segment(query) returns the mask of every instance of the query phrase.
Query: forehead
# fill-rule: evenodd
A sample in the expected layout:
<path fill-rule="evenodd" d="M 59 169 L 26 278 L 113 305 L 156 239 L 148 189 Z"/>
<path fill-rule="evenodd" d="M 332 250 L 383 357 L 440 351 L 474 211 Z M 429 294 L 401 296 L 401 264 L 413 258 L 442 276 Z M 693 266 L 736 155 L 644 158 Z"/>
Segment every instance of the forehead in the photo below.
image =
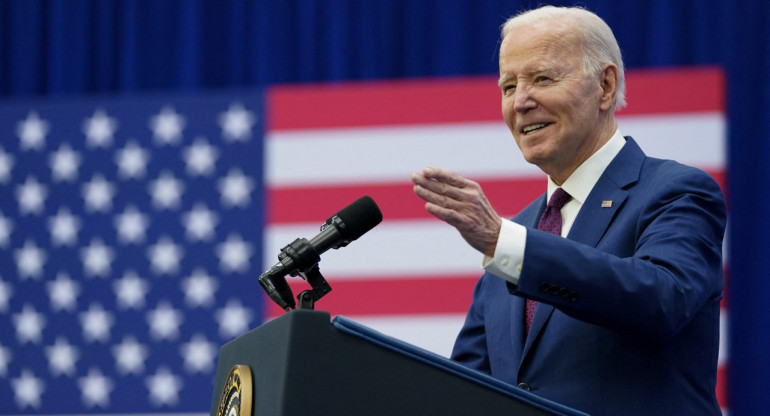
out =
<path fill-rule="evenodd" d="M 572 67 L 579 61 L 580 53 L 576 45 L 574 32 L 567 26 L 550 22 L 545 22 L 512 29 L 505 37 L 501 44 L 499 58 L 500 70 L 501 74 L 505 72 L 517 73 L 534 71 L 540 68 L 558 68 Z"/>

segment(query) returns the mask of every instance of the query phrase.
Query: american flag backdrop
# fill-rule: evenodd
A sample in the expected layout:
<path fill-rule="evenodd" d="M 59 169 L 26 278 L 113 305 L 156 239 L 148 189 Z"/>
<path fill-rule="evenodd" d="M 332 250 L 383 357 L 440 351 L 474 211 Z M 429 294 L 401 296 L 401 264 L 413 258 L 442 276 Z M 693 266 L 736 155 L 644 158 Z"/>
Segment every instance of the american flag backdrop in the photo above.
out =
<path fill-rule="evenodd" d="M 124 99 L 7 103 L 0 111 L 0 413 L 34 413 L 38 414 L 206 412 L 210 407 L 218 346 L 283 311 L 262 295 L 256 279 L 265 268 L 275 263 L 280 249 L 298 237 L 314 237 L 325 219 L 363 195 L 371 195 L 383 211 L 384 222 L 347 247 L 325 253 L 319 267 L 333 290 L 316 303 L 316 308 L 349 317 L 391 335 L 446 356 L 463 321 L 482 260 L 451 227 L 429 216 L 413 193 L 409 175 L 427 165 L 447 167 L 480 182 L 500 215 L 511 217 L 545 190 L 545 175 L 523 160 L 500 115 L 500 97 L 496 77 L 467 78 L 277 86 L 262 94 L 205 94 Z M 652 156 L 671 158 L 705 169 L 724 185 L 724 84 L 719 69 L 635 71 L 627 75 L 629 107 L 619 114 L 620 128 Z M 719 400 L 726 407 L 725 382 L 727 349 L 721 348 Z M 287 277 L 296 295 L 309 286 L 298 277 Z"/>
<path fill-rule="evenodd" d="M 273 263 L 280 248 L 298 236 L 314 236 L 321 221 L 362 195 L 371 195 L 383 212 L 384 222 L 345 248 L 325 253 L 319 266 L 333 289 L 315 307 L 348 316 L 381 331 L 448 357 L 469 305 L 474 284 L 481 273 L 481 255 L 469 247 L 454 229 L 426 213 L 421 200 L 413 195 L 409 175 L 429 164 L 451 169 L 479 182 L 499 214 L 509 218 L 546 190 L 546 178 L 538 168 L 524 161 L 500 115 L 500 94 L 495 77 L 476 78 L 418 80 L 314 86 L 287 86 L 269 90 L 267 102 L 266 165 L 267 218 L 264 261 Z M 633 136 L 648 155 L 672 159 L 705 169 L 725 188 L 725 131 L 724 84 L 722 72 L 714 67 L 670 70 L 630 71 L 627 76 L 629 106 L 617 115 L 622 133 Z M 723 324 L 718 395 L 721 406 L 726 406 L 727 333 Z M 269 316 L 282 313 L 271 302 Z M 295 293 L 308 285 L 295 281 Z M 725 301 L 721 321 L 726 323 L 727 311 Z"/>
<path fill-rule="evenodd" d="M 261 268 L 263 207 L 262 194 L 262 93 L 229 93 L 123 98 L 10 102 L 0 105 L 0 414 L 146 413 L 204 411 L 210 407 L 218 347 L 262 322 L 262 296 L 255 279 Z"/>

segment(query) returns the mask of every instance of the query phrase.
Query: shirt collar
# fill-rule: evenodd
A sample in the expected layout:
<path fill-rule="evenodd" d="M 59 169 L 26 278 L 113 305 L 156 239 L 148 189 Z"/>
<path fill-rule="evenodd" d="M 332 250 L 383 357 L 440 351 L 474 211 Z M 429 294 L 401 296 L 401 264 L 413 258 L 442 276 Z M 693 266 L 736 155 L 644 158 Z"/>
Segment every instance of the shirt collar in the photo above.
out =
<path fill-rule="evenodd" d="M 592 189 L 607 167 L 625 144 L 625 139 L 617 128 L 611 139 L 576 169 L 561 186 L 571 197 L 582 205 Z M 559 187 L 549 176 L 547 190 L 547 200 L 549 200 L 554 191 Z"/>

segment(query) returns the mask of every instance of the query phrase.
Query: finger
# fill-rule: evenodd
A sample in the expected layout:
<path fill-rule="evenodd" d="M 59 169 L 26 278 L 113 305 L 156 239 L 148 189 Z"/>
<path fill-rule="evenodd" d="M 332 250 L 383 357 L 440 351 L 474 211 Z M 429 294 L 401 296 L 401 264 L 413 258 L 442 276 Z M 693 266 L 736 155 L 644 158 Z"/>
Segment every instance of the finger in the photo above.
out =
<path fill-rule="evenodd" d="M 452 171 L 432 166 L 425 167 L 422 172 L 424 177 L 437 181 L 448 184 L 454 187 L 464 188 L 474 183 L 475 182 L 469 180 L 458 174 Z"/>
<path fill-rule="evenodd" d="M 458 175 L 448 171 L 444 171 L 433 177 L 428 177 L 423 174 L 416 173 L 412 175 L 412 182 L 436 194 L 458 201 L 466 201 L 469 197 L 468 191 L 475 191 L 478 186 L 475 182 L 466 179 Z"/>
<path fill-rule="evenodd" d="M 451 199 L 432 190 L 428 188 L 424 187 L 420 185 L 415 185 L 413 189 L 414 193 L 419 197 L 428 203 L 448 208 L 452 203 Z"/>
<path fill-rule="evenodd" d="M 445 222 L 455 227 L 459 226 L 463 223 L 463 219 L 461 214 L 455 210 L 448 208 L 429 202 L 425 203 L 425 208 L 428 213 Z"/>

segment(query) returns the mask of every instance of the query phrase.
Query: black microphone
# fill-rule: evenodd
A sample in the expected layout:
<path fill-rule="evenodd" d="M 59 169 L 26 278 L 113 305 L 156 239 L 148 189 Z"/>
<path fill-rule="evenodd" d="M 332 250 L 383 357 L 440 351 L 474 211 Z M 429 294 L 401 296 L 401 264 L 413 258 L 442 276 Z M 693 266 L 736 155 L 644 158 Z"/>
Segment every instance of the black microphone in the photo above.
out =
<path fill-rule="evenodd" d="M 295 304 L 290 288 L 283 277 L 288 274 L 295 276 L 308 270 L 317 265 L 320 260 L 320 255 L 332 248 L 337 249 L 346 246 L 379 224 L 382 220 L 382 213 L 372 198 L 368 196 L 363 196 L 338 212 L 327 220 L 321 227 L 321 232 L 309 240 L 302 238 L 297 239 L 283 248 L 278 256 L 279 262 L 261 275 L 259 281 L 263 288 L 274 301 L 285 310 L 294 308 Z"/>

